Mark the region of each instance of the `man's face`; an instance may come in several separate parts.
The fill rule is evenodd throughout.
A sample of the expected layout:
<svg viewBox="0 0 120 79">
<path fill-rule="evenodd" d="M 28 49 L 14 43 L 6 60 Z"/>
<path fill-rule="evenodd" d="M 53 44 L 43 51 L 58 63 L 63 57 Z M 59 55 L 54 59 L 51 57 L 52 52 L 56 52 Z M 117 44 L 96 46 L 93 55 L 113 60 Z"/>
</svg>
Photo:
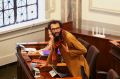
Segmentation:
<svg viewBox="0 0 120 79">
<path fill-rule="evenodd" d="M 59 23 L 55 23 L 57 24 L 51 24 L 51 31 L 54 37 L 56 37 L 60 35 L 61 29 Z"/>
</svg>

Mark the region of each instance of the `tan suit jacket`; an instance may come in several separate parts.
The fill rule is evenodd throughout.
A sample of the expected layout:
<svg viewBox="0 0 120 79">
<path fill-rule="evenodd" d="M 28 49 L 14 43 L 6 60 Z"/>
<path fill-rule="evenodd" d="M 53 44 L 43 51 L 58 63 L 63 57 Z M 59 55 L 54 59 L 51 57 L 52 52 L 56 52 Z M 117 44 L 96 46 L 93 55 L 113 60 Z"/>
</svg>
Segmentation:
<svg viewBox="0 0 120 79">
<path fill-rule="evenodd" d="M 89 79 L 89 68 L 86 60 L 83 55 L 84 54 L 88 51 L 87 50 L 74 36 L 70 33 L 64 30 L 62 32 L 64 42 L 63 43 L 63 44 L 68 46 L 69 50 L 69 52 L 66 52 L 66 51 L 61 44 L 61 46 L 59 46 L 59 49 L 64 61 L 67 65 L 70 71 L 73 76 L 81 76 L 81 74 L 80 70 L 81 66 L 83 66 L 86 74 Z M 52 59 L 52 56 L 54 52 L 55 52 L 53 48 L 52 49 L 47 59 L 48 63 L 51 63 Z M 57 55 L 56 52 L 55 54 Z M 54 45 L 54 42 L 53 43 Z"/>
</svg>

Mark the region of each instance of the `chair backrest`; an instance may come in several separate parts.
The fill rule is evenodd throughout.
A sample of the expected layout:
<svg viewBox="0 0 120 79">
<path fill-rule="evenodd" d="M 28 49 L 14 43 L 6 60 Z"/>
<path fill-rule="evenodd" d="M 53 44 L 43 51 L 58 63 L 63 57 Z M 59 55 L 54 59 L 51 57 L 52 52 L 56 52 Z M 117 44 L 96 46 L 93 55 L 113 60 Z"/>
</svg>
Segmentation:
<svg viewBox="0 0 120 79">
<path fill-rule="evenodd" d="M 79 42 L 81 42 L 87 49 L 88 50 L 90 46 L 90 44 L 86 41 L 81 38 L 77 38 Z"/>
<path fill-rule="evenodd" d="M 120 79 L 120 78 L 117 73 L 117 72 L 112 69 L 110 69 L 107 74 L 107 79 Z"/>
<path fill-rule="evenodd" d="M 85 57 L 88 63 L 90 70 L 90 79 L 95 79 L 96 73 L 96 63 L 97 57 L 99 53 L 99 50 L 93 45 L 92 45 L 86 41 L 81 38 L 77 38 L 79 42 L 80 41 L 87 49 L 87 55 L 86 53 Z"/>
<path fill-rule="evenodd" d="M 87 50 L 88 50 L 91 45 L 91 44 L 79 37 L 80 38 L 77 38 L 79 42 L 85 46 Z M 84 57 L 86 57 L 86 54 L 84 54 Z"/>
<path fill-rule="evenodd" d="M 93 45 L 91 45 L 88 50 L 86 57 L 86 59 L 88 63 L 90 70 L 90 79 L 94 79 L 96 75 L 96 62 L 99 52 L 99 50 Z"/>
</svg>

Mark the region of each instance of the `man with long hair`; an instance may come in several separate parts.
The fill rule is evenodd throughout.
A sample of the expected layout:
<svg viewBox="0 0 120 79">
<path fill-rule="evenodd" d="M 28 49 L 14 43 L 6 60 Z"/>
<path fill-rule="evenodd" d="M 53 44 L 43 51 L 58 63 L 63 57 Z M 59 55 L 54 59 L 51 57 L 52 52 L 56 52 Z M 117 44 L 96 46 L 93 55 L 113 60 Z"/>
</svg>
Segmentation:
<svg viewBox="0 0 120 79">
<path fill-rule="evenodd" d="M 59 48 L 62 57 L 67 66 L 69 70 L 73 76 L 82 76 L 83 79 L 89 78 L 89 68 L 86 60 L 83 55 L 84 54 L 88 51 L 87 50 L 73 35 L 69 32 L 63 29 L 62 28 L 62 23 L 60 21 L 56 20 L 51 20 L 53 21 L 50 21 L 48 25 L 48 29 L 51 33 L 53 36 L 53 40 L 50 41 L 52 41 L 49 47 L 50 47 L 50 53 L 47 59 L 47 61 L 45 65 L 46 67 L 48 64 L 52 64 L 56 65 L 57 63 L 57 51 Z"/>
</svg>

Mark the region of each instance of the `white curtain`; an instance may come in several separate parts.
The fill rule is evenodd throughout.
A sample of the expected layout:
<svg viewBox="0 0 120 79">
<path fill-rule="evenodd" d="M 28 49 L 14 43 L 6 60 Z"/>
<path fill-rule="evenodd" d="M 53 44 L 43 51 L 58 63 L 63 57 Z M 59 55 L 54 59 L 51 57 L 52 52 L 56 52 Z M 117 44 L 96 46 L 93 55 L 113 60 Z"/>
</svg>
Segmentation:
<svg viewBox="0 0 120 79">
<path fill-rule="evenodd" d="M 74 28 L 81 28 L 81 12 L 82 14 L 81 9 L 81 0 L 62 0 L 61 5 L 61 10 L 62 14 L 61 12 L 62 20 L 64 22 L 73 21 L 73 24 Z"/>
</svg>

